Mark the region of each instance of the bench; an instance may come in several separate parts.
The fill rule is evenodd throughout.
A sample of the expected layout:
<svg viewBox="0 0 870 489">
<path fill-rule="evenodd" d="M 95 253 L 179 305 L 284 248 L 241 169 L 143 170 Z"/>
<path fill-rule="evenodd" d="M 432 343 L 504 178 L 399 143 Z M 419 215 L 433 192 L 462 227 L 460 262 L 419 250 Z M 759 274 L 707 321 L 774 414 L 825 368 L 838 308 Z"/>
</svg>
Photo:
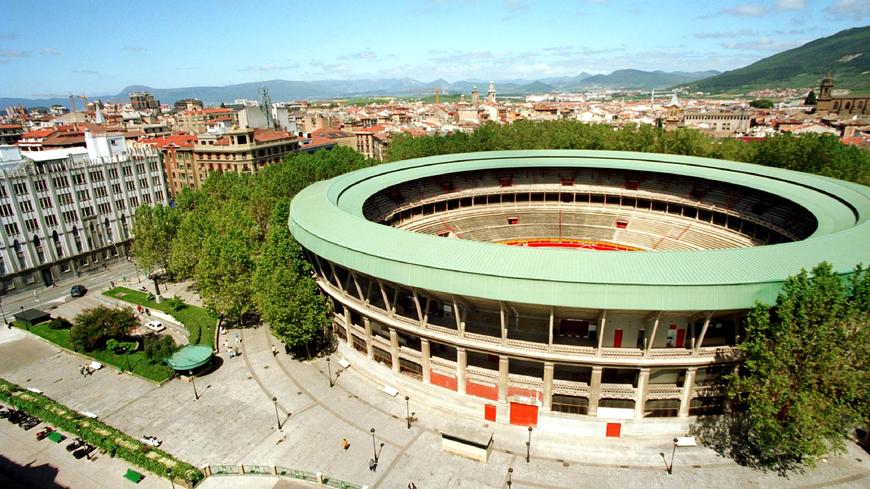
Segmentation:
<svg viewBox="0 0 870 489">
<path fill-rule="evenodd" d="M 144 477 L 142 473 L 128 468 L 126 472 L 123 477 L 126 479 L 138 484 Z"/>
<path fill-rule="evenodd" d="M 466 436 L 462 436 L 441 432 L 442 450 L 456 455 L 483 463 L 487 463 L 493 447 L 493 435 L 490 433 L 488 438 L 476 436 L 477 440 L 473 440 Z"/>
</svg>

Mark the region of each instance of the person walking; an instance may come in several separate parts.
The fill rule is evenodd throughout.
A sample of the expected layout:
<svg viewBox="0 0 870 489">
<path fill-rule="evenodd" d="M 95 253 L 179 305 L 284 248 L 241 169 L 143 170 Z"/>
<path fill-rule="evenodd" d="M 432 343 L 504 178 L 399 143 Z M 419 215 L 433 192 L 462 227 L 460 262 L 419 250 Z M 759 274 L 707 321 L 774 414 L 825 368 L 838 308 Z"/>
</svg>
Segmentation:
<svg viewBox="0 0 870 489">
<path fill-rule="evenodd" d="M 276 345 L 272 345 L 272 350 L 273 356 L 277 356 L 278 352 L 278 349 L 274 346 Z"/>
<path fill-rule="evenodd" d="M 377 465 L 374 459 L 370 459 L 369 463 L 369 467 L 370 471 L 375 472 L 376 470 Z"/>
<path fill-rule="evenodd" d="M 341 444 L 342 448 L 346 451 L 348 450 L 350 445 L 349 441 L 345 438 L 343 438 Z"/>
</svg>

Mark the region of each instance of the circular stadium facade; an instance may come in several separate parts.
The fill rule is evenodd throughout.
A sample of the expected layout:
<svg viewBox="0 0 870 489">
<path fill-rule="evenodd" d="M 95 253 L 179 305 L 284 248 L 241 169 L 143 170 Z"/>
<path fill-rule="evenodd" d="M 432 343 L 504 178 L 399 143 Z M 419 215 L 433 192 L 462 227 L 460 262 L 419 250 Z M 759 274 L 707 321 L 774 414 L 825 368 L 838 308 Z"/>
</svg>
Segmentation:
<svg viewBox="0 0 870 489">
<path fill-rule="evenodd" d="M 734 162 L 659 154 L 588 151 L 526 151 L 446 155 L 375 166 L 311 185 L 293 198 L 289 227 L 314 264 L 318 283 L 334 304 L 334 329 L 347 356 L 376 375 L 405 375 L 432 396 L 443 396 L 447 389 L 469 397 L 451 399 L 473 405 L 488 405 L 485 417 L 522 425 L 596 418 L 611 419 L 681 418 L 718 411 L 724 401 L 721 380 L 740 361 L 735 347 L 740 341 L 742 320 L 756 301 L 772 303 L 786 278 L 826 260 L 840 273 L 847 274 L 859 263 L 870 263 L 870 188 L 809 174 Z"/>
</svg>

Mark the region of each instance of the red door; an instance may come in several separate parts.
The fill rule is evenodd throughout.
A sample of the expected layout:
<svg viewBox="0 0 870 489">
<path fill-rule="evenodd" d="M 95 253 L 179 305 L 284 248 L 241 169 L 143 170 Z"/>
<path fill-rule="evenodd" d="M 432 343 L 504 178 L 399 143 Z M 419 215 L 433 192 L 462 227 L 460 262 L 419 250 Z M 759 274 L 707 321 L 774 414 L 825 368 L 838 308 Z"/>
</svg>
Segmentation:
<svg viewBox="0 0 870 489">
<path fill-rule="evenodd" d="M 510 424 L 524 426 L 536 426 L 538 417 L 538 406 L 520 403 L 510 402 Z"/>
<path fill-rule="evenodd" d="M 683 348 L 684 346 L 686 329 L 678 329 L 677 331 L 676 344 L 676 348 Z"/>
<path fill-rule="evenodd" d="M 621 433 L 621 423 L 607 423 L 606 428 L 606 437 L 612 437 L 619 438 Z"/>
<path fill-rule="evenodd" d="M 620 329 L 615 329 L 614 334 L 613 348 L 620 348 L 622 343 L 623 331 Z"/>
<path fill-rule="evenodd" d="M 486 404 L 485 407 L 485 420 L 495 422 L 496 420 L 496 406 L 491 404 Z"/>
</svg>

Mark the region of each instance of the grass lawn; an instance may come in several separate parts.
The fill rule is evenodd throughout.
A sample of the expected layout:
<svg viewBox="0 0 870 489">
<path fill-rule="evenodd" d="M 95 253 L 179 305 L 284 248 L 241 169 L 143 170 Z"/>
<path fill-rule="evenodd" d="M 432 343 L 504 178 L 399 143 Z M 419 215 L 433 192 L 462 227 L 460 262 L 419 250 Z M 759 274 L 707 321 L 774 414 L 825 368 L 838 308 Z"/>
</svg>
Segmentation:
<svg viewBox="0 0 870 489">
<path fill-rule="evenodd" d="M 168 379 L 173 373 L 172 369 L 165 365 L 152 363 L 145 355 L 144 350 L 124 355 L 118 355 L 109 351 L 102 350 L 89 352 L 78 352 L 102 363 L 113 366 L 123 371 L 131 371 L 142 377 L 158 382 Z M 70 329 L 60 329 L 54 330 L 48 327 L 48 322 L 29 327 L 29 331 L 61 347 L 74 351 L 69 342 Z M 20 328 L 26 329 L 23 323 L 16 321 L 15 325 Z"/>
<path fill-rule="evenodd" d="M 108 296 L 145 307 L 155 309 L 171 315 L 186 327 L 190 333 L 189 340 L 190 344 L 201 344 L 214 348 L 213 342 L 217 320 L 204 309 L 200 307 L 186 304 L 180 311 L 174 311 L 165 300 L 159 304 L 152 300 L 148 300 L 148 293 L 134 290 L 123 287 L 117 287 L 103 293 Z"/>
</svg>

